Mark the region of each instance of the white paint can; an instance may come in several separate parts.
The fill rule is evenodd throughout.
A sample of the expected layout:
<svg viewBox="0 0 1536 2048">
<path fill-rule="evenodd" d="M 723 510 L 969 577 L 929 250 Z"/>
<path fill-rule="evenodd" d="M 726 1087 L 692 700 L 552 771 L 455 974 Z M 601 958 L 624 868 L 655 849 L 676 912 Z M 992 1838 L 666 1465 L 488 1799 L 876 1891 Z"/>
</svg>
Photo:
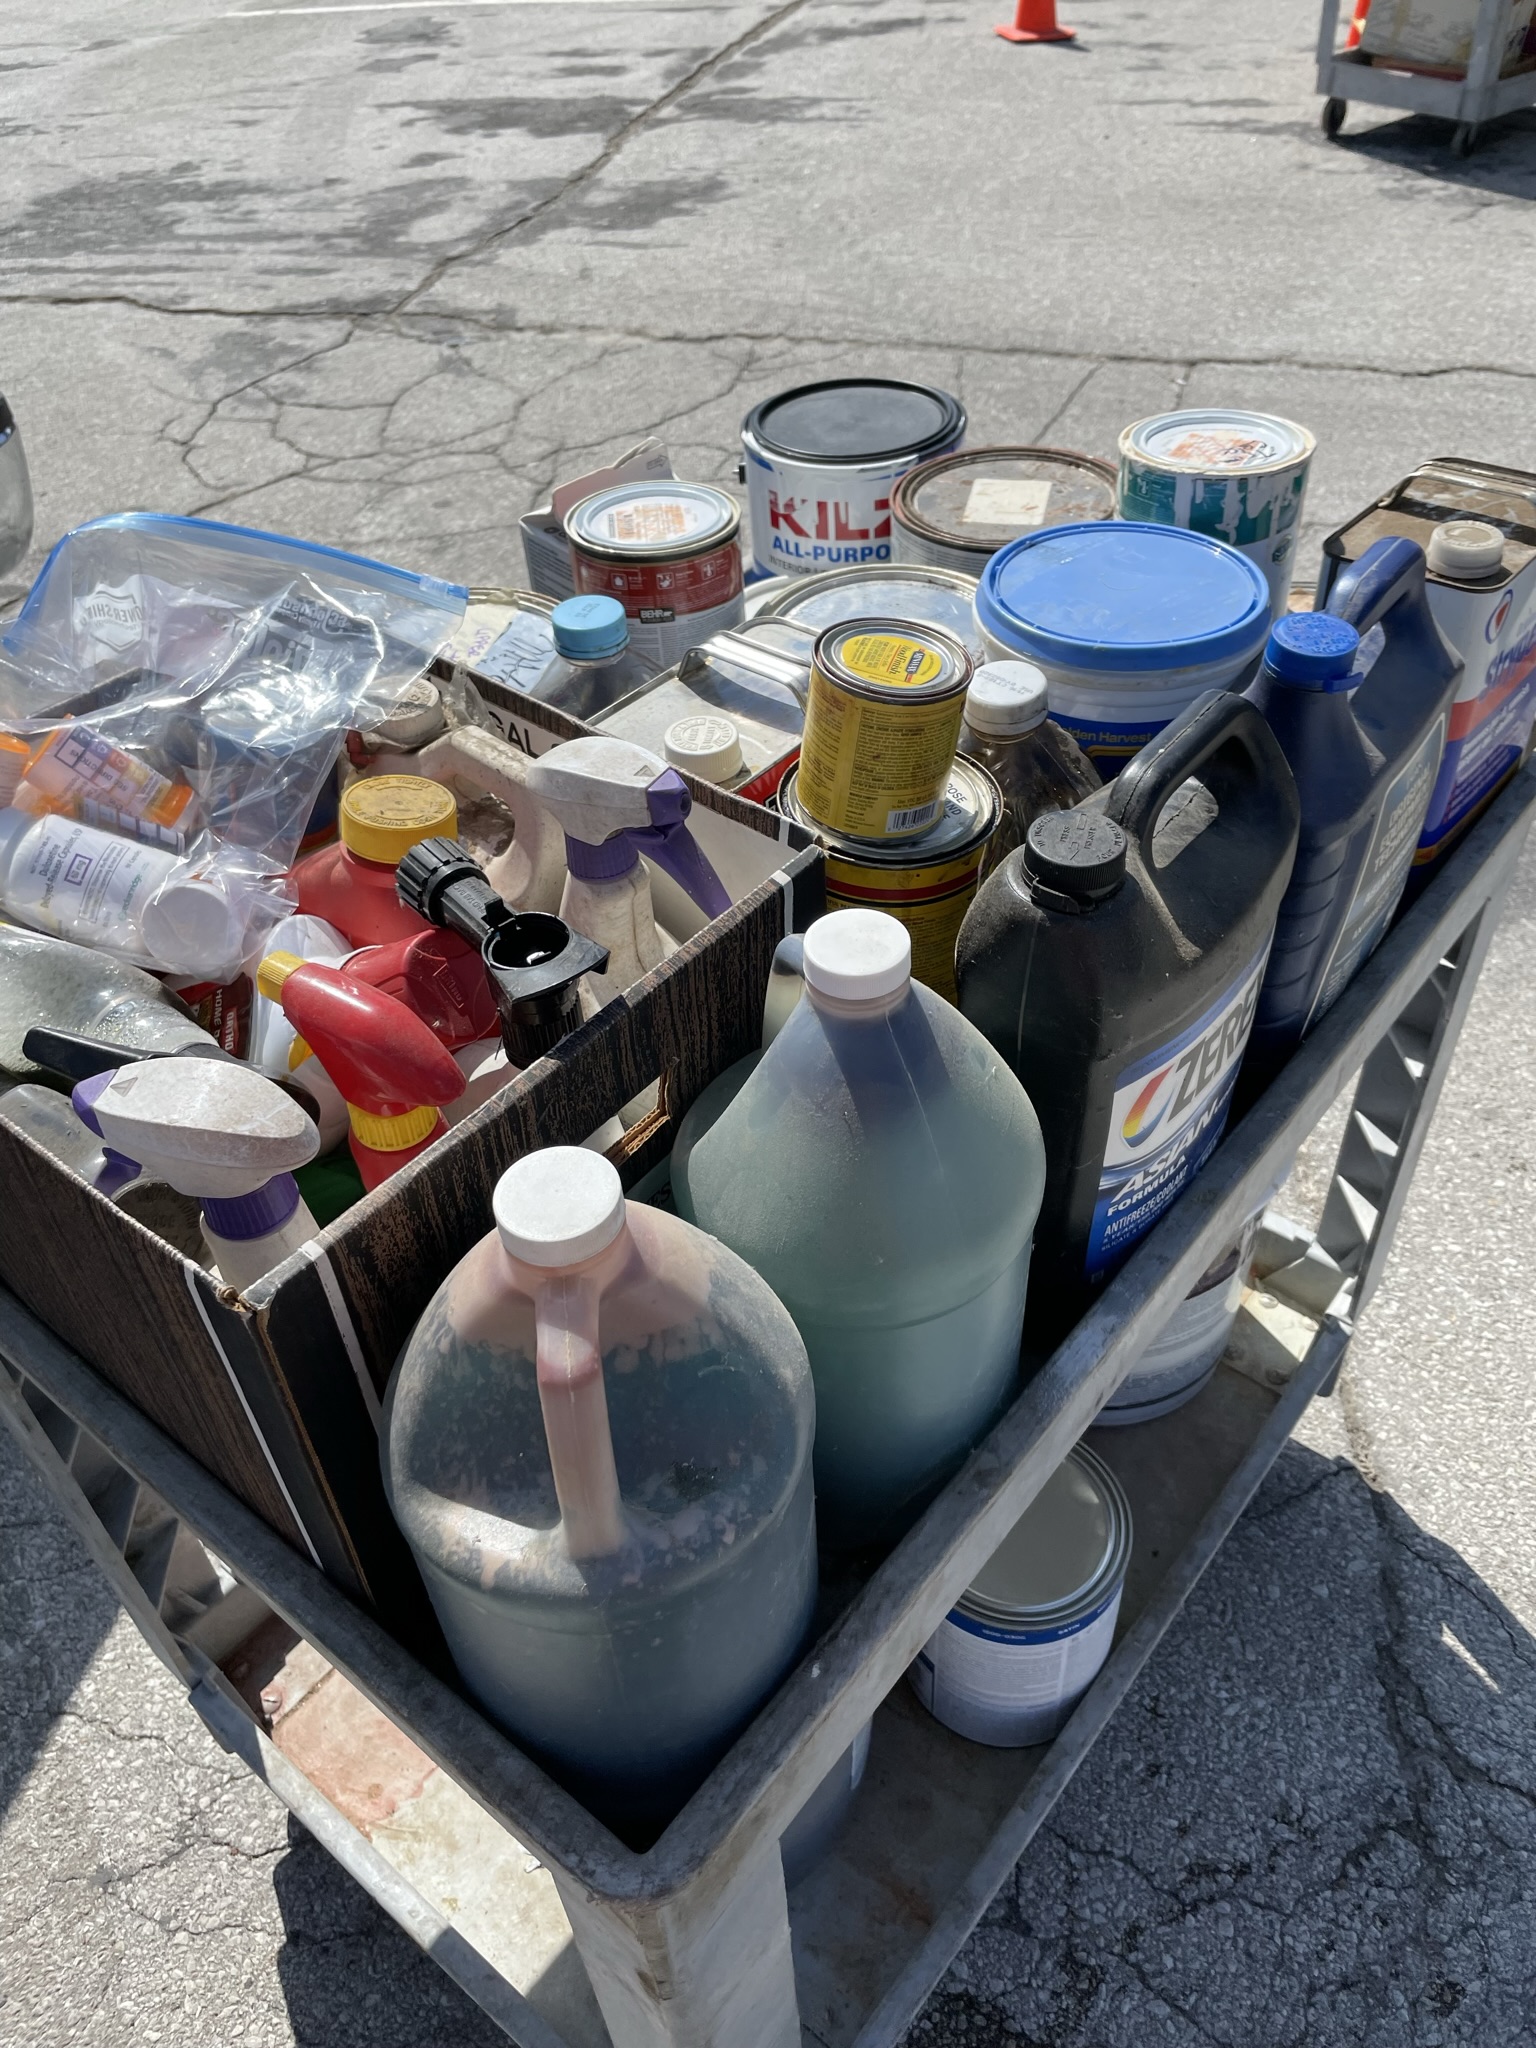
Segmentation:
<svg viewBox="0 0 1536 2048">
<path fill-rule="evenodd" d="M 1131 1425 L 1169 1414 L 1189 1402 L 1209 1383 L 1230 1340 L 1246 1282 L 1259 1220 L 1257 1214 L 1246 1226 L 1237 1244 L 1207 1270 L 1155 1339 L 1141 1354 L 1096 1418 L 1094 1428 Z"/>
<path fill-rule="evenodd" d="M 1257 565 L 1269 585 L 1272 618 L 1285 612 L 1315 438 L 1308 429 L 1280 417 L 1230 409 L 1188 409 L 1148 417 L 1124 429 L 1119 442 L 1119 517 L 1180 527 L 1232 545 Z"/>
<path fill-rule="evenodd" d="M 942 1723 L 967 1739 L 997 1747 L 1024 1747 L 1052 1740 L 1100 1670 L 1112 1646 L 1132 1540 L 1130 1503 L 1106 1464 L 1081 1443 L 1066 1457 L 908 1670 L 909 1680 L 922 1704 Z"/>
<path fill-rule="evenodd" d="M 793 388 L 754 407 L 744 420 L 742 479 L 747 484 L 753 561 L 762 576 L 801 575 L 892 560 L 890 497 L 898 480 L 917 464 L 960 447 L 967 419 L 961 401 L 937 388 L 887 379 L 837 379 Z"/>
</svg>

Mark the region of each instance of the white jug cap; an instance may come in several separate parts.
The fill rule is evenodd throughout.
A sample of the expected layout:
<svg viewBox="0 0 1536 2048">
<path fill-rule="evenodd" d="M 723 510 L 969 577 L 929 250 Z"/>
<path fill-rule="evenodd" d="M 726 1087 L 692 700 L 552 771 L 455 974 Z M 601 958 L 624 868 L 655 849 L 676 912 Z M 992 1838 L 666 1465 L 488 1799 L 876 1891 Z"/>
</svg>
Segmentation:
<svg viewBox="0 0 1536 2048">
<path fill-rule="evenodd" d="M 1475 578 L 1489 576 L 1503 567 L 1504 536 L 1500 529 L 1486 522 L 1473 520 L 1451 520 L 1437 525 L 1431 535 L 1427 551 L 1428 567 L 1435 573 L 1458 578 Z"/>
<path fill-rule="evenodd" d="M 695 713 L 677 720 L 666 731 L 662 748 L 669 765 L 704 779 L 718 782 L 731 779 L 740 773 L 744 765 L 738 729 L 732 719 L 713 713 Z"/>
<path fill-rule="evenodd" d="M 145 904 L 140 925 L 146 947 L 164 969 L 181 974 L 236 972 L 250 950 L 250 929 L 263 896 L 256 882 L 213 866 L 197 868 L 185 863 L 156 889 Z"/>
<path fill-rule="evenodd" d="M 1015 660 L 988 662 L 975 670 L 968 690 L 964 714 L 965 723 L 975 731 L 996 736 L 1012 736 L 1026 733 L 1041 724 L 1048 714 L 1048 682 L 1045 674 L 1036 664 Z"/>
<path fill-rule="evenodd" d="M 561 1146 L 534 1152 L 515 1163 L 498 1180 L 493 1195 L 493 1213 L 501 1242 L 511 1256 L 538 1267 L 568 1267 L 595 1256 L 617 1238 L 625 1219 L 625 1199 L 619 1173 L 608 1159 L 582 1148 Z"/>
<path fill-rule="evenodd" d="M 898 992 L 911 976 L 911 937 L 905 926 L 885 912 L 855 908 L 832 912 L 815 921 L 805 935 L 803 969 L 806 984 L 819 993 L 846 1000 L 870 1000 Z"/>
</svg>

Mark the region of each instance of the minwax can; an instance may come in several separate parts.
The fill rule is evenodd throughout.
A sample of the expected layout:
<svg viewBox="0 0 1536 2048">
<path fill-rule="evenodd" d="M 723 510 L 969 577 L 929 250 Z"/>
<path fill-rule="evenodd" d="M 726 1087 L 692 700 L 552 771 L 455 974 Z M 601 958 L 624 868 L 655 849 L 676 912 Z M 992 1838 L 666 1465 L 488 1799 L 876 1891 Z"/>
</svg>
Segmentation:
<svg viewBox="0 0 1536 2048">
<path fill-rule="evenodd" d="M 666 480 L 615 485 L 582 500 L 565 516 L 575 592 L 608 594 L 620 600 L 628 617 L 630 646 L 652 674 L 674 665 L 688 649 L 744 620 L 743 573 L 739 541 L 740 509 L 729 495 L 711 486 Z"/>
<path fill-rule="evenodd" d="M 798 778 L 800 802 L 818 825 L 851 837 L 875 842 L 914 837 L 929 830 L 939 818 L 957 746 L 973 664 L 961 642 L 942 630 L 883 618 L 862 618 L 827 627 L 815 640 Z"/>
<path fill-rule="evenodd" d="M 878 845 L 830 832 L 810 817 L 797 795 L 798 768 L 791 768 L 779 786 L 777 803 L 782 814 L 814 832 L 826 853 L 825 888 L 828 908 L 877 908 L 906 926 L 912 943 L 912 976 L 952 1003 L 956 1000 L 955 945 L 966 912 L 977 893 L 984 856 L 1001 820 L 1003 805 L 998 785 L 982 767 L 960 756 L 953 764 L 940 819 L 920 837 Z"/>
<path fill-rule="evenodd" d="M 1149 417 L 1126 428 L 1121 434 L 1118 494 L 1120 518 L 1181 527 L 1226 542 L 1256 562 L 1270 587 L 1272 618 L 1287 609 L 1294 553 L 1315 439 L 1307 429 L 1280 417 L 1228 409 L 1188 409 Z"/>
<path fill-rule="evenodd" d="M 946 1726 L 973 1741 L 996 1747 L 1025 1747 L 1049 1741 L 1059 1732 L 1112 1649 L 1132 1538 L 1130 1507 L 1122 1488 L 1102 1460 L 1080 1443 L 1070 1452 L 909 1668 L 909 1681 L 924 1707 Z"/>
</svg>

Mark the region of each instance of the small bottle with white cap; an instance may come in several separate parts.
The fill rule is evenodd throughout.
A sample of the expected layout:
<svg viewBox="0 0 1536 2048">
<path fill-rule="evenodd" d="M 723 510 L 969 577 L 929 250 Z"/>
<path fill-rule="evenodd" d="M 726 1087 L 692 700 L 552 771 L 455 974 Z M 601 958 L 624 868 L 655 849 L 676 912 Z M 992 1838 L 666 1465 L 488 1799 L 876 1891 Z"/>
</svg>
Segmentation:
<svg viewBox="0 0 1536 2048">
<path fill-rule="evenodd" d="M 636 1846 L 649 1846 L 804 1649 L 818 1588 L 811 1469 L 814 1402 L 805 1350 L 786 1311 L 739 1258 L 677 1217 L 627 1200 L 613 1164 L 589 1150 L 557 1146 L 519 1159 L 495 1184 L 492 1230 L 460 1261 L 432 1299 L 403 1351 L 386 1395 L 381 1452 L 389 1503 L 417 1558 L 460 1675 L 479 1702 L 604 1822 Z"/>
<path fill-rule="evenodd" d="M 787 1306 L 806 1344 L 817 1389 L 816 1483 L 823 1539 L 844 1551 L 890 1543 L 905 1530 L 997 1418 L 1015 1390 L 1032 1237 L 1046 1172 L 1038 1121 L 1024 1089 L 980 1034 L 946 1001 L 912 979 L 909 931 L 885 912 L 848 908 L 820 918 L 804 935 L 804 995 L 710 1128 L 693 1137 L 686 1159 L 673 1158 L 673 1188 L 681 1211 L 748 1260 Z"/>
<path fill-rule="evenodd" d="M 1031 822 L 1047 810 L 1071 808 L 1101 787 L 1099 775 L 1070 733 L 1049 717 L 1048 678 L 1038 666 L 1022 660 L 999 660 L 977 667 L 969 687 L 958 751 L 988 770 L 997 782 L 1005 802 L 1002 820 L 982 859 L 982 879 L 1023 842 Z"/>
</svg>

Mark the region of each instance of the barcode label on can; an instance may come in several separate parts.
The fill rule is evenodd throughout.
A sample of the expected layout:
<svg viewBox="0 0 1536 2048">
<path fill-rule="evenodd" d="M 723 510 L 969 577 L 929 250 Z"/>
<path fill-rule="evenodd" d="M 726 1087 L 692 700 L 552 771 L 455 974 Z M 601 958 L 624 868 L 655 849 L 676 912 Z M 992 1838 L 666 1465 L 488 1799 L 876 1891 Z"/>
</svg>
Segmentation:
<svg viewBox="0 0 1536 2048">
<path fill-rule="evenodd" d="M 885 829 L 888 834 L 902 833 L 925 827 L 937 817 L 940 805 L 936 799 L 924 805 L 905 809 L 888 810 Z"/>
</svg>

